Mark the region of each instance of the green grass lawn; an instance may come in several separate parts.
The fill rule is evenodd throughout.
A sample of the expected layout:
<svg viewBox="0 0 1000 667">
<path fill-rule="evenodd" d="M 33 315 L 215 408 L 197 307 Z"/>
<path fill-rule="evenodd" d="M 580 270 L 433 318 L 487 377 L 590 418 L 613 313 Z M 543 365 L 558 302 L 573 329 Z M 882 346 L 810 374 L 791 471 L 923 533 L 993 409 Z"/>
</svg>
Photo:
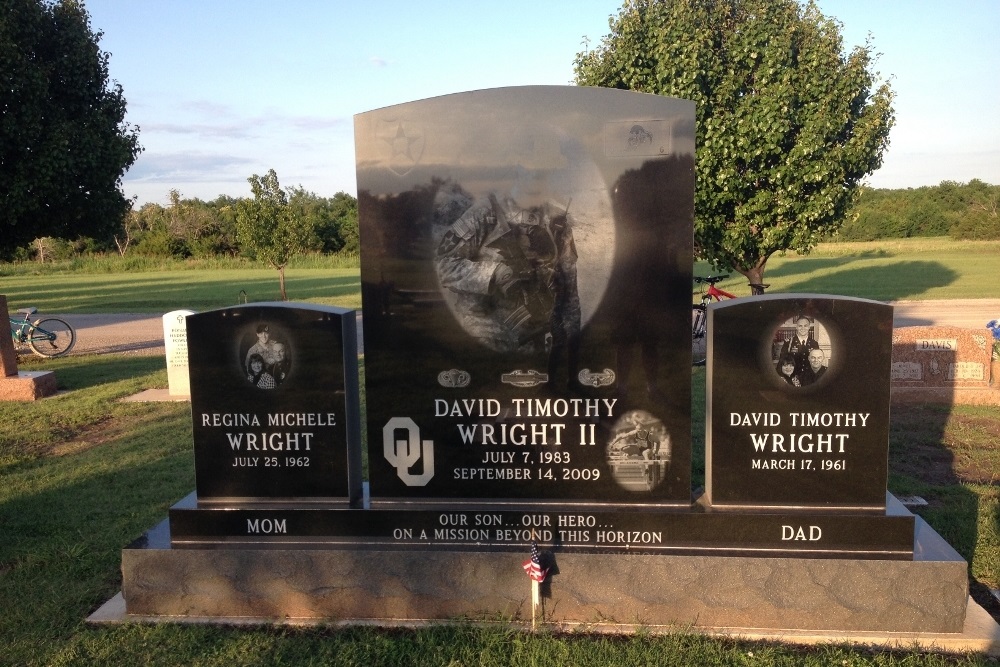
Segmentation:
<svg viewBox="0 0 1000 667">
<path fill-rule="evenodd" d="M 88 273 L 0 276 L 0 294 L 6 294 L 11 311 L 28 306 L 37 307 L 42 313 L 161 313 L 181 308 L 203 311 L 232 305 L 246 301 L 279 301 L 280 295 L 277 274 L 274 270 L 247 267 L 242 269 L 207 269 L 154 271 L 135 273 Z M 360 275 L 357 269 L 310 269 L 291 269 L 286 272 L 286 290 L 290 300 L 360 309 Z"/>
<path fill-rule="evenodd" d="M 1000 242 L 956 241 L 938 238 L 918 238 L 862 243 L 824 243 L 806 257 L 793 254 L 772 257 L 768 262 L 764 282 L 770 285 L 768 292 L 818 293 L 860 297 L 884 301 L 938 299 L 1000 298 Z M 749 288 L 741 274 L 733 273 L 730 279 L 720 284 L 723 288 L 740 296 L 750 295 Z M 697 263 L 695 270 L 696 275 L 708 275 L 711 270 L 705 263 Z"/>
</svg>

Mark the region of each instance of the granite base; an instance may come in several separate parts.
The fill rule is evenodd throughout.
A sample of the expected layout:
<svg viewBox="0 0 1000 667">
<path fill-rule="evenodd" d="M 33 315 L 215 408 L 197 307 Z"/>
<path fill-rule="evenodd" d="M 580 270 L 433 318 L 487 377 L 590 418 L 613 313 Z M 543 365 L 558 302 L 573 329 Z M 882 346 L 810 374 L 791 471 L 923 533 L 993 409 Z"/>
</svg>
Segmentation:
<svg viewBox="0 0 1000 667">
<path fill-rule="evenodd" d="M 917 517 L 914 560 L 894 560 L 556 553 L 554 569 L 542 587 L 545 622 L 563 625 L 607 624 L 840 631 L 962 633 L 968 598 L 967 563 L 923 521 Z M 144 617 L 214 617 L 223 622 L 237 618 L 388 622 L 469 619 L 521 619 L 531 616 L 530 584 L 521 567 L 525 555 L 511 552 L 350 549 L 237 548 L 170 548 L 169 524 L 165 521 L 123 551 L 123 594 L 128 615 Z"/>
<path fill-rule="evenodd" d="M 0 401 L 34 401 L 57 393 L 57 380 L 54 372 L 48 371 L 20 371 L 15 375 L 0 378 Z"/>
</svg>

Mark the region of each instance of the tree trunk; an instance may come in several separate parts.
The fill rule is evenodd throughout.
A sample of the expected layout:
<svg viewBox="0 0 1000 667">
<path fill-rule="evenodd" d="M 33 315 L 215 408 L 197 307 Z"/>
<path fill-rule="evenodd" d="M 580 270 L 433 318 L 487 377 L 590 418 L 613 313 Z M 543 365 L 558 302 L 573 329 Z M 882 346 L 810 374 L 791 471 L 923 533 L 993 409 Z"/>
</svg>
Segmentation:
<svg viewBox="0 0 1000 667">
<path fill-rule="evenodd" d="M 737 270 L 746 277 L 750 286 L 752 295 L 760 295 L 765 293 L 765 289 L 770 285 L 763 283 L 763 279 L 766 263 L 765 261 L 757 266 L 745 269 L 737 267 Z"/>
<path fill-rule="evenodd" d="M 128 248 L 130 244 L 131 240 L 130 234 L 126 233 L 124 242 L 120 241 L 117 235 L 113 237 L 121 257 L 124 257 Z"/>
<path fill-rule="evenodd" d="M 285 286 L 284 264 L 283 266 L 278 267 L 281 299 L 283 301 L 288 301 Z"/>
</svg>

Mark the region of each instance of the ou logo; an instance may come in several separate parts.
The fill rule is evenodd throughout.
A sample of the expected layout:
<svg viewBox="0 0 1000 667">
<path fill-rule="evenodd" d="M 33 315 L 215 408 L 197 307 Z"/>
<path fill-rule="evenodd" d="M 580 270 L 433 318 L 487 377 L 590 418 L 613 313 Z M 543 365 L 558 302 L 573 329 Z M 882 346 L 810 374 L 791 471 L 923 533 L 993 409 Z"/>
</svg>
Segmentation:
<svg viewBox="0 0 1000 667">
<path fill-rule="evenodd" d="M 421 441 L 419 429 L 412 419 L 405 417 L 396 417 L 389 420 L 383 429 L 383 437 L 384 457 L 395 468 L 400 479 L 408 486 L 425 486 L 434 475 L 433 441 L 427 440 Z M 423 458 L 423 473 L 419 475 L 410 474 L 409 469 Z M 396 431 L 406 431 L 407 438 L 396 440 Z"/>
</svg>

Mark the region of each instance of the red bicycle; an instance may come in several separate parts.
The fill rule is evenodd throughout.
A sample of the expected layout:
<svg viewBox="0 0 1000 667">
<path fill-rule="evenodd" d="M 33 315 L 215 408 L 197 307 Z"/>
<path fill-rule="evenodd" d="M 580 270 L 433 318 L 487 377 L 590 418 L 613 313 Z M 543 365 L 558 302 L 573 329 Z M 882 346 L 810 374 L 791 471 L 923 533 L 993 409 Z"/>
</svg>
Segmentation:
<svg viewBox="0 0 1000 667">
<path fill-rule="evenodd" d="M 737 296 L 716 287 L 716 283 L 728 278 L 729 274 L 703 277 L 694 276 L 694 282 L 703 286 L 699 304 L 692 304 L 692 363 L 696 366 L 704 365 L 706 361 L 707 347 L 707 306 L 713 300 L 718 301 L 737 298 Z M 703 285 L 708 285 L 706 290 Z"/>
</svg>

